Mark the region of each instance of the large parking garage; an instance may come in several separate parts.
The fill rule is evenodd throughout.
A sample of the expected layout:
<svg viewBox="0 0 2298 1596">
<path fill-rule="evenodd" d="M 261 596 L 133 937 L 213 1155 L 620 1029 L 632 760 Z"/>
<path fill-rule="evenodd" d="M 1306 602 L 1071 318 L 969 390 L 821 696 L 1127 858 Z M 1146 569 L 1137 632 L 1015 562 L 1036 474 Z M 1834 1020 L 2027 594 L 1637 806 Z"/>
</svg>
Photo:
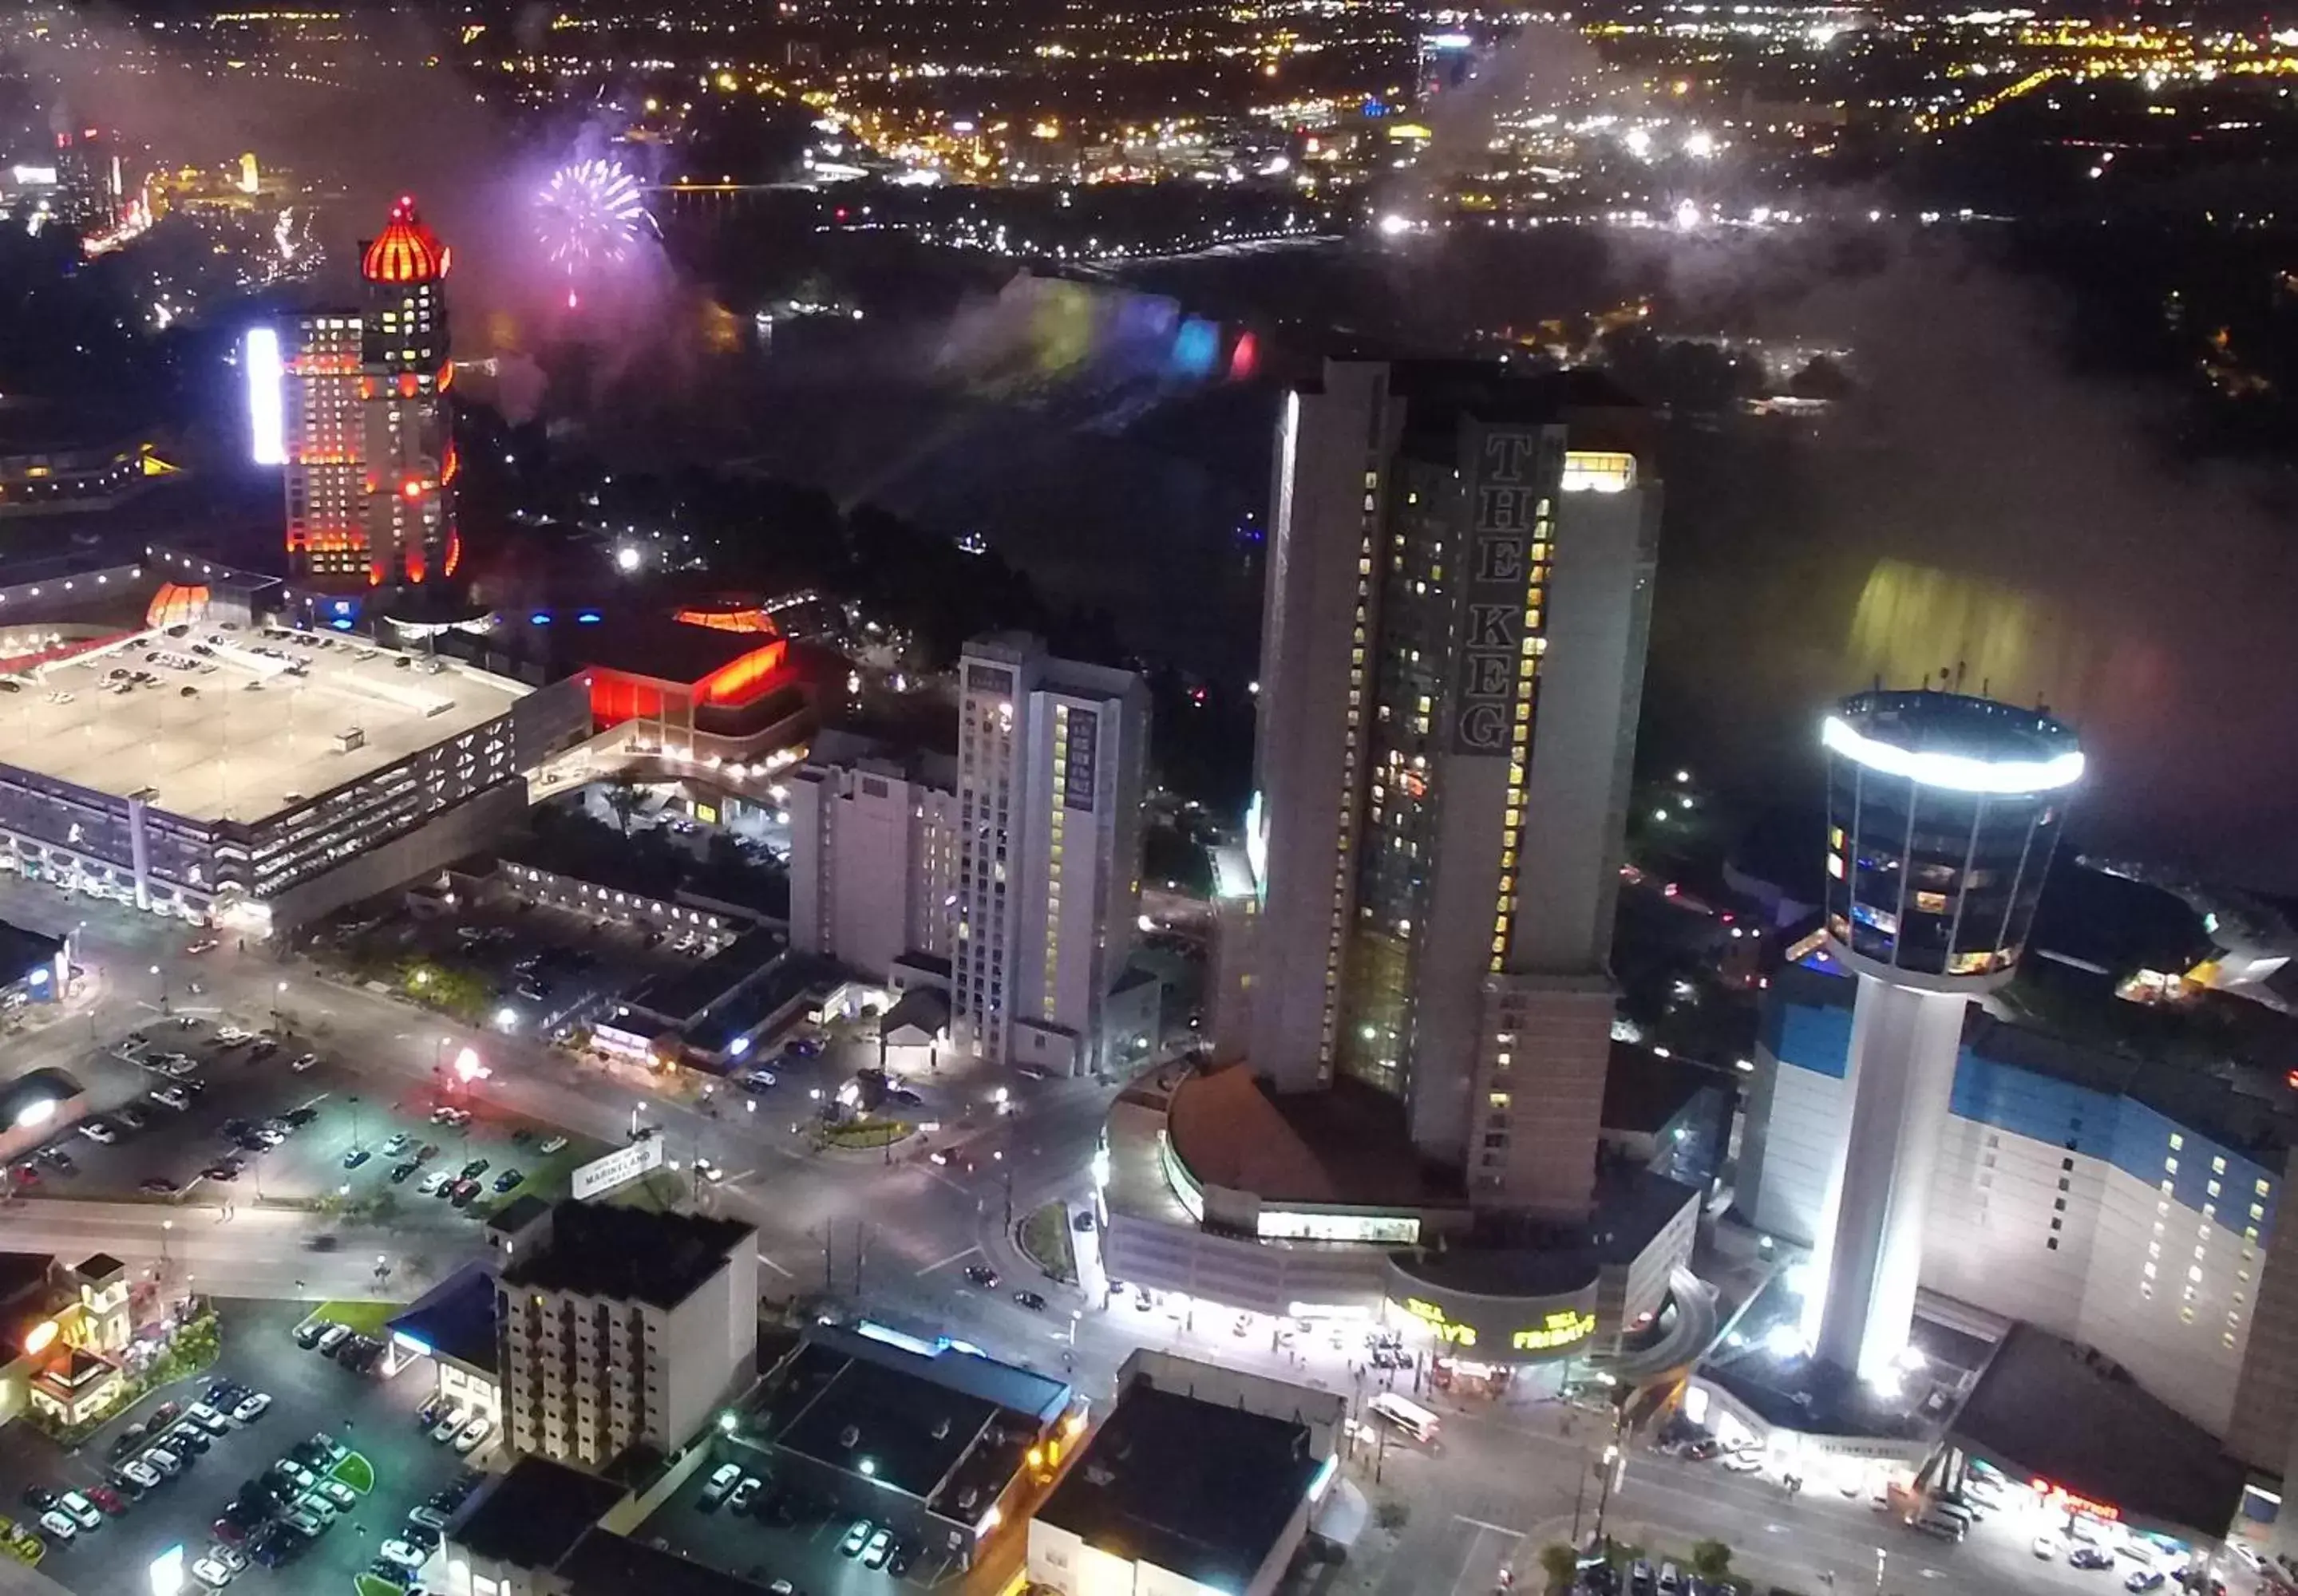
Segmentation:
<svg viewBox="0 0 2298 1596">
<path fill-rule="evenodd" d="M 182 1472 L 65 1545 L 54 1537 L 42 1569 L 75 1591 L 111 1592 L 147 1589 L 146 1568 L 163 1551 L 180 1543 L 196 1559 L 217 1541 L 212 1524 L 245 1482 L 260 1477 L 299 1443 L 321 1435 L 352 1449 L 372 1467 L 373 1485 L 296 1560 L 273 1572 L 251 1565 L 231 1585 L 288 1592 L 344 1591 L 417 1502 L 457 1479 L 468 1462 L 418 1428 L 414 1413 L 432 1387 L 419 1365 L 391 1379 L 372 1370 L 363 1375 L 296 1345 L 291 1333 L 306 1311 L 297 1303 L 219 1302 L 223 1349 L 212 1373 L 269 1395 L 269 1406 L 249 1424 L 230 1423 Z M 147 1423 L 163 1401 L 190 1403 L 207 1387 L 206 1377 L 152 1394 L 96 1431 L 76 1452 L 66 1453 L 28 1423 L 15 1424 L 0 1451 L 0 1510 L 29 1522 L 37 1516 L 22 1503 L 26 1488 L 87 1491 L 111 1483 L 114 1443 L 129 1426 Z"/>
</svg>

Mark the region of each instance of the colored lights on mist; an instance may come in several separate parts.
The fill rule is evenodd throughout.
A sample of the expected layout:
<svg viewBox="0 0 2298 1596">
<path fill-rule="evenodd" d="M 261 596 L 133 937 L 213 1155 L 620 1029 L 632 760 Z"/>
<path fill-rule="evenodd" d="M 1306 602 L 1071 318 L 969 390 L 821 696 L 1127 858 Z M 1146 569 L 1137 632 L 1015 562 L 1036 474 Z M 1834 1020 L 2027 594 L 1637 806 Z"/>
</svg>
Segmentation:
<svg viewBox="0 0 2298 1596">
<path fill-rule="evenodd" d="M 1188 377 L 1202 377 L 1210 374 L 1219 353 L 1219 332 L 1216 324 L 1198 318 L 1191 318 L 1183 324 L 1172 347 L 1170 364 L 1175 374 Z"/>
</svg>

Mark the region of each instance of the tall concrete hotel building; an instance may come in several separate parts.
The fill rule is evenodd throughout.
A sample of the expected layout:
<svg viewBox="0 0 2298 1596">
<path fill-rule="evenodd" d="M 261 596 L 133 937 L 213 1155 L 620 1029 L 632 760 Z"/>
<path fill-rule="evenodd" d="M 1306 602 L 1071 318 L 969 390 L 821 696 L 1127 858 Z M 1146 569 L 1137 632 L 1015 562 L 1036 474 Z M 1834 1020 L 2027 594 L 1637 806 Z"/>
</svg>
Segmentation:
<svg viewBox="0 0 2298 1596">
<path fill-rule="evenodd" d="M 1513 379 L 1485 365 L 1328 361 L 1319 382 L 1287 395 L 1278 440 L 1264 611 L 1253 811 L 1247 821 L 1259 896 L 1238 1049 L 1278 1093 L 1311 1091 L 1347 1076 L 1401 1100 L 1413 1147 L 1426 1163 L 1459 1172 L 1471 1205 L 1569 1222 L 1588 1214 L 1615 998 L 1608 968 L 1652 592 L 1660 499 L 1642 412 L 1591 374 Z"/>
<path fill-rule="evenodd" d="M 955 923 L 951 938 L 954 1041 L 989 1059 L 1066 1074 L 1101 1067 L 1101 1054 L 1118 1044 L 1102 1021 L 1126 959 L 1139 901 L 1140 815 L 1149 729 L 1147 690 L 1132 672 L 1056 659 L 1033 637 L 999 634 L 970 641 L 962 654 Z"/>
</svg>

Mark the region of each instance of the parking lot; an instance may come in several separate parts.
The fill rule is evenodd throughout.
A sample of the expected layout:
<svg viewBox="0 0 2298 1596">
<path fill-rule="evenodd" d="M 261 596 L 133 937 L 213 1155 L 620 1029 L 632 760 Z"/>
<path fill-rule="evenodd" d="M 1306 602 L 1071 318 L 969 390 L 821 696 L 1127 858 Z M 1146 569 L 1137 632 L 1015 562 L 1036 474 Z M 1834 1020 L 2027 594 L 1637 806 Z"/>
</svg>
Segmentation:
<svg viewBox="0 0 2298 1596">
<path fill-rule="evenodd" d="M 88 1050 L 70 1066 L 88 1090 L 92 1113 L 10 1169 L 10 1182 L 21 1195 L 230 1202 L 337 1203 L 417 1229 L 456 1228 L 524 1190 L 558 1196 L 572 1164 L 596 1148 L 572 1139 L 544 1153 L 558 1133 L 511 1119 L 479 1102 L 467 1123 L 438 1123 L 434 1111 L 466 1100 L 445 1081 L 434 1089 L 356 1073 L 327 1052 L 325 1041 L 295 1034 L 227 1045 L 214 1016 L 153 1016 L 135 1034 L 145 1039 L 139 1063 L 120 1057 L 120 1039 Z M 437 1171 L 459 1171 L 479 1159 L 487 1164 L 461 1206 L 429 1189 Z M 188 1072 L 175 1076 L 157 1067 L 161 1054 L 188 1058 Z M 115 1139 L 103 1142 L 80 1128 L 93 1122 Z M 180 1095 L 181 1107 L 170 1107 L 154 1094 Z"/>
<path fill-rule="evenodd" d="M 726 1572 L 764 1584 L 788 1579 L 803 1596 L 896 1596 L 896 1592 L 955 1589 L 966 1577 L 947 1551 L 913 1548 L 909 1559 L 890 1559 L 888 1567 L 874 1570 L 840 1551 L 856 1519 L 775 1490 L 770 1473 L 748 1466 L 747 1472 L 760 1479 L 760 1489 L 742 1511 L 723 1504 L 706 1509 L 702 1504 L 715 1464 L 700 1469 L 633 1533 Z M 894 1573 L 893 1561 L 906 1561 L 906 1568 Z"/>
<path fill-rule="evenodd" d="M 66 1545 L 53 1535 L 41 1571 L 88 1595 L 144 1590 L 150 1561 L 178 1543 L 194 1559 L 217 1542 L 211 1525 L 239 1491 L 304 1439 L 321 1434 L 353 1449 L 373 1467 L 374 1485 L 295 1561 L 274 1571 L 252 1565 L 232 1579 L 231 1586 L 293 1592 L 349 1589 L 353 1576 L 404 1521 L 408 1510 L 458 1477 L 467 1462 L 417 1430 L 413 1413 L 433 1386 L 428 1361 L 417 1361 L 392 1378 L 358 1374 L 294 1344 L 291 1331 L 306 1312 L 302 1304 L 227 1301 L 219 1303 L 223 1349 L 212 1372 L 269 1394 L 270 1406 L 250 1424 L 233 1424 L 181 1472 Z M 26 1486 L 86 1491 L 108 1483 L 112 1444 L 127 1426 L 146 1421 L 164 1399 L 187 1403 L 201 1394 L 205 1378 L 155 1393 L 100 1429 L 74 1454 L 66 1454 L 26 1422 L 12 1425 L 0 1462 L 0 1510 L 28 1523 L 37 1518 L 21 1501 Z"/>
<path fill-rule="evenodd" d="M 427 965 L 465 998 L 476 1016 L 500 1025 L 505 1014 L 523 1032 L 546 1036 L 579 1023 L 653 975 L 684 967 L 707 955 L 707 948 L 541 904 L 463 903 L 451 915 L 420 915 L 397 909 L 384 918 L 352 919 L 322 935 L 317 956 L 364 978 L 393 980 Z"/>
</svg>

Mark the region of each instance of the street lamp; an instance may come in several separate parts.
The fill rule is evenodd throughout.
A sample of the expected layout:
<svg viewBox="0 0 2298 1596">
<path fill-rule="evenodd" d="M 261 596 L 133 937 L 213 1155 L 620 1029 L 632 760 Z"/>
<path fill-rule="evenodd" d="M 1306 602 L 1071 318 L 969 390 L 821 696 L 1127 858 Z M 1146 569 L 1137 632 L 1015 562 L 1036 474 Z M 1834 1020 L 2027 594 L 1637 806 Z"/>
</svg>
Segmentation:
<svg viewBox="0 0 2298 1596">
<path fill-rule="evenodd" d="M 275 1032 L 284 1028 L 283 1005 L 289 983 L 284 979 L 276 982 L 272 1014 Z"/>
</svg>

